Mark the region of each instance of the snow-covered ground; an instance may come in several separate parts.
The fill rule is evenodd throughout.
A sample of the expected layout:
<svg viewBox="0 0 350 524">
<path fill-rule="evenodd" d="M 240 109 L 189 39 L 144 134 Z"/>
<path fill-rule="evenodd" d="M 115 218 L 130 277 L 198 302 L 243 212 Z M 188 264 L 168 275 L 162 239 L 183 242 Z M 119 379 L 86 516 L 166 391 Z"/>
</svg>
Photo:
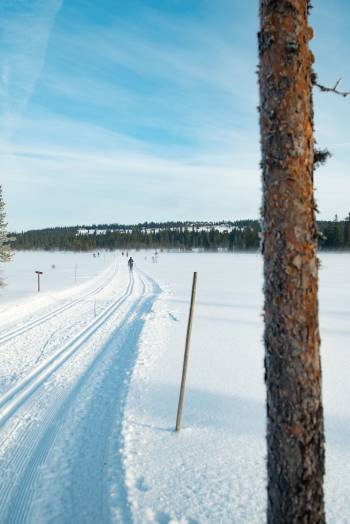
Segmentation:
<svg viewBox="0 0 350 524">
<path fill-rule="evenodd" d="M 104 268 L 111 261 L 115 254 L 107 251 L 101 251 L 99 255 L 94 257 L 92 253 L 48 251 L 20 251 L 14 253 L 11 262 L 6 264 L 1 264 L 1 268 L 0 276 L 5 280 L 6 286 L 0 289 L 0 304 L 2 305 L 10 300 L 14 301 L 25 296 L 31 295 L 37 293 L 37 276 L 34 271 L 42 271 L 41 284 L 41 292 L 47 292 L 60 290 L 64 287 L 83 283 L 100 273 Z"/>
<path fill-rule="evenodd" d="M 132 252 L 136 265 L 133 274 L 128 273 L 125 257 L 116 252 L 95 260 L 91 254 L 54 254 L 56 262 L 50 260 L 51 253 L 21 253 L 17 255 L 18 267 L 34 266 L 47 257 L 46 275 L 55 263 L 53 285 L 37 297 L 22 283 L 17 270 L 7 268 L 5 275 L 14 274 L 1 298 L 0 335 L 0 457 L 2 474 L 0 480 L 0 522 L 116 523 L 261 523 L 265 521 L 265 463 L 263 358 L 261 306 L 262 268 L 260 256 L 251 254 L 160 253 L 156 264 L 150 252 Z M 328 523 L 350 522 L 350 460 L 349 353 L 350 283 L 347 278 L 350 256 L 345 254 L 322 254 L 320 295 L 322 346 L 327 443 L 327 466 L 326 489 Z M 193 270 L 198 272 L 198 287 L 182 430 L 176 434 L 174 429 Z M 81 281 L 74 283 L 74 264 L 81 268 Z M 67 280 L 57 261 L 67 268 Z"/>
</svg>

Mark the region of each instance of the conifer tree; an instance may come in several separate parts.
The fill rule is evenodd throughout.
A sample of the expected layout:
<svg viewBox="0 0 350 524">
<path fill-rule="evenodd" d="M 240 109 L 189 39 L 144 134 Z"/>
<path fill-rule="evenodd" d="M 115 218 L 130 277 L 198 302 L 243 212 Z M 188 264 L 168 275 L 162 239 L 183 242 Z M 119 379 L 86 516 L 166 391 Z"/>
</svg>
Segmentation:
<svg viewBox="0 0 350 524">
<path fill-rule="evenodd" d="M 350 213 L 349 213 L 345 221 L 344 228 L 344 246 L 345 248 L 349 248 L 350 246 Z"/>
<path fill-rule="evenodd" d="M 343 247 L 344 243 L 344 233 L 343 229 L 342 224 L 340 224 L 338 217 L 336 213 L 333 224 L 334 238 L 334 247 L 337 249 Z"/>
<path fill-rule="evenodd" d="M 0 262 L 8 262 L 11 258 L 11 253 L 9 244 L 9 240 L 6 230 L 7 224 L 5 221 L 6 216 L 5 211 L 5 205 L 3 199 L 2 192 L 2 188 L 0 185 Z M 3 280 L 0 277 L 0 286 L 3 286 L 4 284 Z"/>
</svg>

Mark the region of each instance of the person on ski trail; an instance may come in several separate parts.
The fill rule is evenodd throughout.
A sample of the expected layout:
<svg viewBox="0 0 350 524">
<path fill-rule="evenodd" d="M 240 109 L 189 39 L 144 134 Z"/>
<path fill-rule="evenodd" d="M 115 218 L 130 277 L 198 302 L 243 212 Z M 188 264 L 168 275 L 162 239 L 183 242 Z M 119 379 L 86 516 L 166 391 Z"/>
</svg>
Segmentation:
<svg viewBox="0 0 350 524">
<path fill-rule="evenodd" d="M 132 271 L 133 269 L 134 261 L 132 257 L 130 257 L 128 261 L 129 270 Z"/>
</svg>

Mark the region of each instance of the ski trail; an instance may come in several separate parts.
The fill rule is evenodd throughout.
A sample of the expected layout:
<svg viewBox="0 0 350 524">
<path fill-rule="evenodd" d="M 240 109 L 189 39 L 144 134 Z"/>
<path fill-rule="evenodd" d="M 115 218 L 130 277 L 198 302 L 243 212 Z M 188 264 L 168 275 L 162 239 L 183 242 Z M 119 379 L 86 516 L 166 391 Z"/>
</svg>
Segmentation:
<svg viewBox="0 0 350 524">
<path fill-rule="evenodd" d="M 118 299 L 109 306 L 95 319 L 63 346 L 40 365 L 29 373 L 23 380 L 5 393 L 0 400 L 0 428 L 7 420 L 30 396 L 36 389 L 44 384 L 45 380 L 61 366 L 70 356 L 76 352 L 87 339 L 93 335 L 96 331 L 120 306 L 132 292 L 133 283 L 133 279 L 130 277 L 128 288 L 122 297 Z"/>
<path fill-rule="evenodd" d="M 23 381 L 10 390 L 1 398 L 0 403 L 3 409 L 0 408 L 0 417 L 3 426 L 27 399 L 28 401 L 40 386 L 43 386 L 46 379 L 51 375 L 54 370 L 50 368 L 47 370 L 48 365 L 53 361 L 53 365 L 57 364 L 55 355 L 45 362 Z M 37 464 L 39 458 L 34 453 L 37 439 L 39 434 L 45 433 L 46 427 L 55 421 L 55 415 L 56 411 L 53 409 L 47 412 L 44 419 L 40 421 L 40 427 L 36 427 L 35 420 L 33 425 L 29 420 L 30 425 L 34 426 L 34 430 L 22 433 L 17 440 L 13 454 L 10 458 L 9 470 L 15 473 L 18 478 L 21 478 L 26 467 L 27 460 L 31 460 L 33 470 Z M 2 479 L 2 485 L 0 491 L 0 517 L 3 513 L 2 508 L 6 505 L 6 501 L 10 497 L 13 486 L 12 479 L 8 476 L 5 468 L 3 468 L 4 475 Z M 125 293 L 116 301 L 120 306 L 128 295 L 132 293 L 133 279 L 129 278 L 127 289 Z M 65 391 L 61 389 L 54 391 L 56 407 L 62 401 Z M 41 456 L 50 441 L 48 432 L 45 438 L 46 444 L 40 452 Z M 0 448 L 1 449 L 8 436 L 7 432 L 3 432 Z M 13 432 L 22 425 L 18 422 L 13 429 L 11 428 Z M 46 375 L 42 376 L 40 374 L 42 367 Z M 71 355 L 66 355 L 65 361 Z M 19 501 L 21 498 L 21 493 L 19 493 Z M 45 405 L 41 408 L 45 410 Z"/>
<path fill-rule="evenodd" d="M 43 420 L 23 435 L 9 465 L 11 470 L 16 472 L 17 479 L 14 485 L 7 481 L 0 497 L 0 513 L 6 522 L 14 523 L 58 521 L 63 523 L 80 522 L 102 523 L 114 521 L 128 523 L 132 521 L 124 481 L 124 471 L 120 449 L 122 445 L 121 432 L 123 413 L 132 369 L 136 360 L 138 348 L 138 339 L 142 329 L 145 315 L 149 313 L 159 288 L 148 276 L 139 274 L 138 279 L 142 288 L 107 341 L 98 351 L 87 369 L 83 370 L 70 392 L 63 390 L 57 392 L 53 409 L 48 410 Z M 50 500 L 44 500 L 43 492 L 54 479 L 55 487 Z M 133 276 L 129 276 L 129 287 L 133 288 Z M 63 505 L 64 515 L 58 513 Z"/>
<path fill-rule="evenodd" d="M 27 322 L 21 326 L 10 331 L 5 332 L 4 334 L 0 335 L 0 344 L 5 343 L 19 336 L 53 318 L 80 303 L 88 298 L 97 294 L 107 287 L 114 277 L 117 270 L 116 267 L 112 274 L 106 279 L 104 283 L 100 285 L 96 288 L 80 297 L 73 300 L 67 304 L 65 304 L 33 320 Z"/>
</svg>

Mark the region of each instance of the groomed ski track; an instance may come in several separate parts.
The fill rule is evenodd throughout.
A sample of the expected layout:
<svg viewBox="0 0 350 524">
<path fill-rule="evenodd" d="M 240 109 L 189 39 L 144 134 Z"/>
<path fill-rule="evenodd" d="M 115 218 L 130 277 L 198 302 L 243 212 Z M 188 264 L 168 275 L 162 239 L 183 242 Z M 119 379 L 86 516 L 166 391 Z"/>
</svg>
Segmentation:
<svg viewBox="0 0 350 524">
<path fill-rule="evenodd" d="M 126 493 L 121 451 L 123 446 L 121 431 L 124 407 L 131 375 L 137 357 L 139 337 L 145 320 L 160 289 L 157 284 L 144 273 L 136 269 L 131 273 L 121 264 L 116 272 L 114 267 L 104 282 L 89 292 L 18 327 L 1 333 L 2 347 L 7 349 L 9 340 L 20 343 L 30 330 L 31 343 L 40 344 L 42 329 L 49 325 L 51 330 L 59 319 L 74 308 L 76 318 L 85 314 L 84 303 L 93 295 L 104 292 L 103 306 L 97 314 L 86 321 L 83 326 L 77 321 L 74 334 L 69 338 L 63 333 L 40 360 L 33 358 L 34 363 L 13 386 L 8 388 L 0 399 L 0 458 L 1 466 L 0 495 L 0 523 L 44 523 L 49 522 L 72 523 L 107 523 L 111 522 L 130 523 L 132 519 Z"/>
<path fill-rule="evenodd" d="M 114 270 L 112 274 L 108 276 L 104 283 L 101 284 L 91 291 L 85 293 L 81 296 L 70 301 L 61 306 L 57 307 L 50 311 L 32 320 L 27 321 L 20 326 L 11 330 L 7 330 L 4 334 L 0 332 L 0 344 L 7 342 L 28 331 L 56 317 L 60 314 L 66 311 L 79 304 L 83 301 L 98 294 L 100 292 L 110 283 L 114 275 Z"/>
</svg>

